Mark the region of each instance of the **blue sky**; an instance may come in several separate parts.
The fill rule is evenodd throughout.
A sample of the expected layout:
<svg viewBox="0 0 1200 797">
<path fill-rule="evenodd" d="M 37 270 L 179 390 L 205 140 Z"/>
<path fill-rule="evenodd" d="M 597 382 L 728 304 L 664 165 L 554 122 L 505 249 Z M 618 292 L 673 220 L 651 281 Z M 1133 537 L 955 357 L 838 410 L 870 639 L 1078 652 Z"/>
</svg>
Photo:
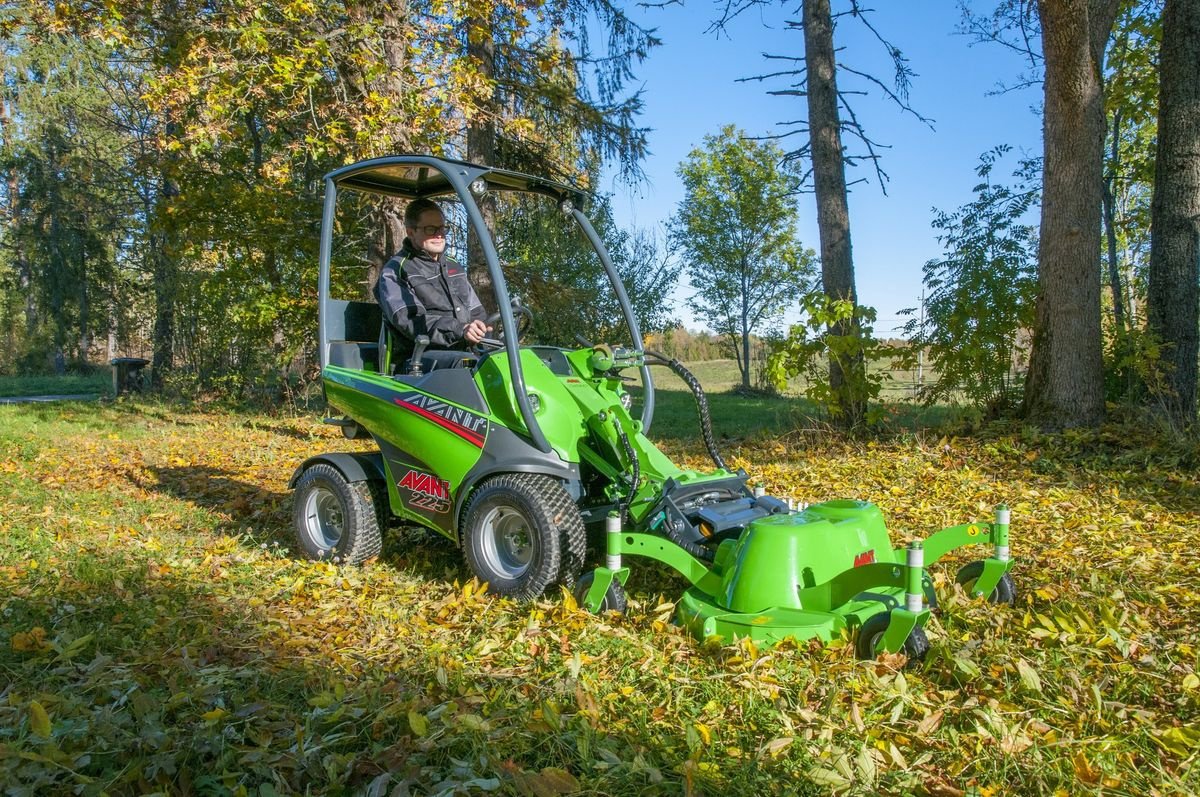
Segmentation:
<svg viewBox="0 0 1200 797">
<path fill-rule="evenodd" d="M 1016 53 L 993 44 L 974 44 L 958 31 L 961 13 L 951 0 L 880 1 L 870 20 L 880 33 L 904 52 L 917 76 L 912 80 L 910 102 L 920 113 L 933 119 L 933 129 L 898 108 L 877 91 L 853 98 L 856 112 L 873 139 L 891 147 L 883 152 L 883 167 L 890 177 L 885 197 L 875 183 L 854 185 L 850 195 L 851 232 L 859 300 L 879 311 L 878 335 L 903 322 L 897 311 L 920 303 L 922 264 L 943 252 L 930 225 L 934 207 L 949 211 L 971 200 L 979 154 L 999 144 L 1011 144 L 1015 153 L 1041 154 L 1040 119 L 1031 109 L 1040 103 L 1040 87 L 994 94 L 1000 83 L 1015 84 L 1026 65 Z M 802 55 L 802 33 L 783 29 L 783 20 L 800 16 L 775 10 L 747 12 L 722 36 L 706 31 L 716 7 L 700 1 L 686 6 L 630 11 L 644 25 L 656 28 L 663 43 L 638 70 L 645 102 L 644 123 L 650 128 L 647 182 L 632 190 L 613 185 L 616 220 L 623 225 L 660 230 L 683 196 L 675 168 L 703 138 L 731 122 L 752 135 L 781 133 L 784 121 L 807 117 L 803 98 L 767 96 L 767 87 L 782 88 L 784 83 L 737 82 L 779 67 L 761 57 L 763 53 Z M 840 61 L 888 80 L 892 73 L 882 46 L 859 21 L 843 17 L 834 33 Z M 815 202 L 808 193 L 798 199 L 801 237 L 805 245 L 819 251 Z M 679 302 L 676 314 L 691 328 L 703 327 Z M 851 84 L 840 75 L 839 89 L 867 88 L 864 83 Z M 865 165 L 848 173 L 848 179 L 870 175 Z M 1000 168 L 995 175 L 1003 180 L 1011 169 Z M 685 283 L 676 298 L 690 293 Z"/>
</svg>

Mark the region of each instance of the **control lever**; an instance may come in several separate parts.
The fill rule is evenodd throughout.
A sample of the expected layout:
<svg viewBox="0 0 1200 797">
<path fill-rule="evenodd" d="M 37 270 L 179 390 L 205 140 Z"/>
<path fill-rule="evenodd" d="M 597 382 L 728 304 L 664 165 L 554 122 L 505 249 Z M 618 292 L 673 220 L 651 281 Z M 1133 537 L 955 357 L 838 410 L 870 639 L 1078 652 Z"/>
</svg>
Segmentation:
<svg viewBox="0 0 1200 797">
<path fill-rule="evenodd" d="M 430 342 L 430 338 L 426 335 L 418 335 L 415 339 L 415 347 L 410 362 L 409 376 L 420 376 L 423 374 L 421 366 L 421 359 Z"/>
</svg>

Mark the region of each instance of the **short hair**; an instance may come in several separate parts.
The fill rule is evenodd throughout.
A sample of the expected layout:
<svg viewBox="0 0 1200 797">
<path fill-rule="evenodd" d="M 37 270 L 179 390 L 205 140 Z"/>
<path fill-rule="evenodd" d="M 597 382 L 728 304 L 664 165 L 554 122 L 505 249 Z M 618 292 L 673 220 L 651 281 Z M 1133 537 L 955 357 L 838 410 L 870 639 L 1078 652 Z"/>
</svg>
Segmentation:
<svg viewBox="0 0 1200 797">
<path fill-rule="evenodd" d="M 427 198 L 419 198 L 410 202 L 405 209 L 404 217 L 405 227 L 408 229 L 416 229 L 419 218 L 422 214 L 429 210 L 435 210 L 442 214 L 444 219 L 444 213 L 439 205 L 435 202 Z"/>
</svg>

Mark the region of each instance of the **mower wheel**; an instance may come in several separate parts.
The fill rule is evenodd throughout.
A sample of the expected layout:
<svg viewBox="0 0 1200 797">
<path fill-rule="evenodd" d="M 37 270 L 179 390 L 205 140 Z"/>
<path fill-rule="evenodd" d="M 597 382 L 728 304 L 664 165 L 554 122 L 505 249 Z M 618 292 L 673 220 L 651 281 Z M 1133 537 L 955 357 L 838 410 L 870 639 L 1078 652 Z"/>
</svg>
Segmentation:
<svg viewBox="0 0 1200 797">
<path fill-rule="evenodd" d="M 488 479 L 473 492 L 463 512 L 460 531 L 464 557 L 469 568 L 482 581 L 488 583 L 490 592 L 520 599 L 536 598 L 554 583 L 572 584 L 582 564 L 586 543 L 585 528 L 577 507 L 560 484 L 550 477 L 536 474 L 505 474 Z"/>
<path fill-rule="evenodd" d="M 890 624 L 891 614 L 887 611 L 882 611 L 867 619 L 859 628 L 855 644 L 856 656 L 861 659 L 872 660 L 877 659 L 876 646 Z M 922 628 L 918 626 L 913 628 L 903 645 L 902 650 L 908 660 L 907 666 L 914 666 L 925 658 L 930 648 L 927 636 Z"/>
<path fill-rule="evenodd" d="M 359 564 L 379 554 L 381 548 L 380 511 L 384 501 L 381 483 L 374 481 L 349 482 L 337 468 L 325 463 L 318 463 L 309 468 L 300 476 L 295 488 L 293 523 L 297 550 L 308 559 L 329 560 L 346 564 Z"/>
<path fill-rule="evenodd" d="M 624 614 L 628 607 L 627 597 L 620 582 L 614 578 L 604 595 L 597 613 L 601 614 L 612 611 Z M 594 581 L 594 571 L 588 571 L 578 579 L 573 590 L 573 595 L 579 608 L 585 608 L 584 603 Z"/>
<path fill-rule="evenodd" d="M 1009 573 L 1005 573 L 987 598 L 989 602 L 995 604 L 1015 605 L 1016 595 L 1015 584 Z M 983 562 L 977 561 L 968 564 L 959 570 L 956 576 L 956 581 L 968 595 L 971 595 L 977 581 L 983 570 Z"/>
</svg>

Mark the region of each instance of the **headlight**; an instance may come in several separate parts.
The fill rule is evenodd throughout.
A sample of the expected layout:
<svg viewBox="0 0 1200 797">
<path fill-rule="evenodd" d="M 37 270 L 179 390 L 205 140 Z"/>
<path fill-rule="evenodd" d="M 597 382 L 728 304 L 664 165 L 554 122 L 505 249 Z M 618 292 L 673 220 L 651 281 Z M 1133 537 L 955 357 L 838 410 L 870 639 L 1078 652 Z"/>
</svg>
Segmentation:
<svg viewBox="0 0 1200 797">
<path fill-rule="evenodd" d="M 527 396 L 532 412 L 536 414 L 540 411 L 541 407 L 540 397 L 535 393 L 529 393 Z"/>
</svg>

